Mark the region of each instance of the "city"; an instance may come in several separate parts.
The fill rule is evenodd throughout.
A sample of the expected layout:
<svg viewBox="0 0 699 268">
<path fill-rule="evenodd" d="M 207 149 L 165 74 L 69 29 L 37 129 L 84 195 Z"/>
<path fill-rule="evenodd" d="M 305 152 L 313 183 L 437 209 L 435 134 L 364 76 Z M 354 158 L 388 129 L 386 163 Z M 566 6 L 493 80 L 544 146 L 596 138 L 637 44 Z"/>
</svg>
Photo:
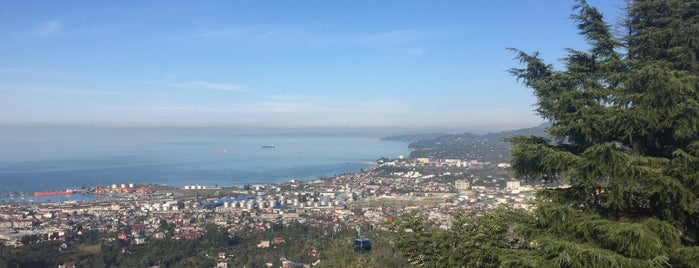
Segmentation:
<svg viewBox="0 0 699 268">
<path fill-rule="evenodd" d="M 474 160 L 417 158 L 407 159 L 401 157 L 396 159 L 381 159 L 367 170 L 309 181 L 291 181 L 268 185 L 259 184 L 236 187 L 205 186 L 197 185 L 181 187 L 119 185 L 89 190 L 105 196 L 103 201 L 46 203 L 8 203 L 0 205 L 0 237 L 5 245 L 17 247 L 43 240 L 70 241 L 71 237 L 90 230 L 112 234 L 111 239 L 123 240 L 133 244 L 144 244 L 159 239 L 184 239 L 201 238 L 207 226 L 213 224 L 231 232 L 246 230 L 264 231 L 276 224 L 307 224 L 313 226 L 353 228 L 364 226 L 371 228 L 382 228 L 383 224 L 405 213 L 418 213 L 435 227 L 445 229 L 450 227 L 454 213 L 465 212 L 483 213 L 500 206 L 530 210 L 533 193 L 544 186 L 525 185 L 510 177 L 507 163 L 491 163 Z M 284 240 L 280 237 L 259 241 L 258 250 L 263 250 L 273 244 Z"/>
</svg>

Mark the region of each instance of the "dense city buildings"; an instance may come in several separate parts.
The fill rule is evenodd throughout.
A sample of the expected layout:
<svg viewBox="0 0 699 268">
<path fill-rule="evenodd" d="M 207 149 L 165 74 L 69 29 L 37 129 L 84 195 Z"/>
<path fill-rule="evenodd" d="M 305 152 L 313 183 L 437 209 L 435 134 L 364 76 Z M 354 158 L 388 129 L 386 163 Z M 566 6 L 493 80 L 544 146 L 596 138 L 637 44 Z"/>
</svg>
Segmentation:
<svg viewBox="0 0 699 268">
<path fill-rule="evenodd" d="M 97 232 L 110 241 L 120 241 L 120 244 L 143 245 L 164 239 L 171 240 L 202 239 L 212 225 L 230 234 L 238 232 L 264 232 L 282 226 L 295 226 L 304 225 L 314 228 L 329 228 L 333 230 L 362 228 L 386 230 L 386 224 L 405 214 L 420 215 L 431 228 L 449 229 L 456 213 L 471 212 L 477 215 L 501 207 L 531 210 L 534 190 L 544 186 L 524 184 L 512 178 L 506 165 L 475 160 L 418 158 L 410 159 L 400 157 L 396 159 L 379 159 L 372 167 L 362 171 L 309 181 L 290 181 L 273 184 L 259 184 L 230 187 L 195 185 L 180 187 L 124 184 L 75 190 L 76 195 L 94 197 L 89 201 L 33 202 L 30 198 L 18 199 L 0 205 L 0 239 L 5 246 L 22 247 L 39 241 L 65 241 L 66 247 L 86 232 Z M 263 251 L 285 242 L 285 237 L 261 237 L 252 251 Z M 219 260 L 217 267 L 228 267 L 232 258 Z M 308 256 L 320 261 L 315 253 Z M 220 252 L 227 255 L 235 252 Z M 308 264 L 296 264 L 300 267 Z"/>
<path fill-rule="evenodd" d="M 154 239 L 185 239 L 198 237 L 206 224 L 215 224 L 231 231 L 245 229 L 265 229 L 276 223 L 297 223 L 319 225 L 369 225 L 379 229 L 382 223 L 406 212 L 420 212 L 437 227 L 449 228 L 451 215 L 459 211 L 483 212 L 499 206 L 529 209 L 534 186 L 524 185 L 510 177 L 508 171 L 497 164 L 455 159 L 430 159 L 422 158 L 411 160 L 399 158 L 378 163 L 368 170 L 310 181 L 292 181 L 269 185 L 248 185 L 237 187 L 187 186 L 180 188 L 157 186 L 116 186 L 93 189 L 85 194 L 103 194 L 106 201 L 44 203 L 22 202 L 5 203 L 0 206 L 0 238 L 6 245 L 21 246 L 22 236 L 35 235 L 47 240 L 64 239 L 66 234 L 84 230 L 95 230 L 114 233 L 116 239 L 129 239 L 134 243 L 146 243 Z M 170 233 L 162 228 L 164 222 L 172 226 Z M 130 233 L 123 233 L 122 226 L 130 226 Z"/>
</svg>

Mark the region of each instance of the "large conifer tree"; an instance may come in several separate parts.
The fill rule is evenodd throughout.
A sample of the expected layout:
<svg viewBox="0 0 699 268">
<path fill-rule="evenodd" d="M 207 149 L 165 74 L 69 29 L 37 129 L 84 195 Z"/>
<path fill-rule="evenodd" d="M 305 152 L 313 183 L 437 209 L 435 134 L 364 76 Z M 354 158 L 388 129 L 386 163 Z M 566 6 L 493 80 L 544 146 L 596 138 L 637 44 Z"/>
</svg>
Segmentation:
<svg viewBox="0 0 699 268">
<path fill-rule="evenodd" d="M 698 265 L 699 211 L 699 0 L 636 0 L 629 3 L 624 37 L 615 38 L 599 12 L 584 1 L 579 1 L 574 18 L 591 48 L 586 52 L 570 50 L 564 70 L 557 71 L 534 55 L 518 52 L 518 57 L 526 67 L 512 70 L 513 74 L 533 90 L 538 100 L 537 112 L 553 123 L 549 130 L 552 141 L 529 137 L 513 137 L 513 166 L 518 176 L 530 179 L 567 180 L 571 188 L 541 192 L 544 209 L 539 213 L 540 219 L 550 221 L 547 225 L 563 225 L 561 232 L 572 234 L 580 241 L 611 250 L 627 258 L 637 259 L 670 258 L 669 263 L 683 263 L 682 259 L 694 255 L 693 265 Z M 557 214 L 565 212 L 588 218 L 576 224 L 588 225 L 587 230 L 575 230 L 567 220 L 547 219 L 541 212 Z"/>
<path fill-rule="evenodd" d="M 510 70 L 515 76 L 533 91 L 537 98 L 536 111 L 553 124 L 548 130 L 551 140 L 535 137 L 512 137 L 512 167 L 519 178 L 535 181 L 541 180 L 565 182 L 571 187 L 541 191 L 534 215 L 505 210 L 496 211 L 497 217 L 475 217 L 471 215 L 460 215 L 451 230 L 433 236 L 455 244 L 447 245 L 412 234 L 403 238 L 402 243 L 428 245 L 423 249 L 415 248 L 403 252 L 410 257 L 421 256 L 427 265 L 549 267 L 699 267 L 699 0 L 635 0 L 629 2 L 621 36 L 616 36 L 597 9 L 580 0 L 575 7 L 573 18 L 591 47 L 586 52 L 569 49 L 563 70 L 556 70 L 541 60 L 536 53 L 530 54 L 514 49 L 523 67 Z M 395 223 L 393 228 L 399 235 L 403 226 Z M 479 239 L 500 243 L 474 243 Z M 462 249 L 463 254 L 454 254 L 454 248 Z M 448 241 L 443 237 L 458 237 Z"/>
<path fill-rule="evenodd" d="M 513 138 L 513 166 L 519 176 L 529 179 L 567 179 L 573 187 L 555 193 L 557 202 L 585 210 L 590 210 L 612 219 L 633 221 L 654 218 L 667 222 L 683 231 L 682 237 L 693 244 L 697 241 L 699 178 L 699 7 L 699 1 L 684 0 L 636 0 L 628 8 L 627 35 L 617 41 L 596 9 L 581 1 L 576 8 L 580 13 L 573 17 L 579 22 L 578 26 L 592 47 L 589 52 L 572 51 L 566 59 L 566 70 L 554 71 L 550 65 L 545 65 L 536 56 L 519 52 L 518 58 L 527 66 L 522 69 L 512 69 L 513 73 L 535 92 L 538 99 L 538 112 L 554 124 L 548 131 L 554 141 L 523 137 Z"/>
</svg>

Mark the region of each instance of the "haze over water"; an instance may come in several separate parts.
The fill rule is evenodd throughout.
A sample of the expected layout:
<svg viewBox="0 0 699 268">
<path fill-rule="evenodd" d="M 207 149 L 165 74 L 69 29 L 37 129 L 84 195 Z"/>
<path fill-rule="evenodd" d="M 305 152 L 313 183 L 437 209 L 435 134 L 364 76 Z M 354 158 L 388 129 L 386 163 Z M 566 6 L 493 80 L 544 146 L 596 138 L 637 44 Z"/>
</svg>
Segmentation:
<svg viewBox="0 0 699 268">
<path fill-rule="evenodd" d="M 149 183 L 178 186 L 191 185 L 216 185 L 227 186 L 251 183 L 272 183 L 294 179 L 305 180 L 357 171 L 370 166 L 366 163 L 382 157 L 394 158 L 409 153 L 408 144 L 404 143 L 379 140 L 379 136 L 366 134 L 308 133 L 293 132 L 281 133 L 258 133 L 230 128 L 158 128 L 17 127 L 3 128 L 0 134 L 0 188 L 3 192 L 54 190 L 86 186 L 136 183 L 140 184 Z M 275 145 L 270 149 L 263 149 L 262 145 Z"/>
</svg>

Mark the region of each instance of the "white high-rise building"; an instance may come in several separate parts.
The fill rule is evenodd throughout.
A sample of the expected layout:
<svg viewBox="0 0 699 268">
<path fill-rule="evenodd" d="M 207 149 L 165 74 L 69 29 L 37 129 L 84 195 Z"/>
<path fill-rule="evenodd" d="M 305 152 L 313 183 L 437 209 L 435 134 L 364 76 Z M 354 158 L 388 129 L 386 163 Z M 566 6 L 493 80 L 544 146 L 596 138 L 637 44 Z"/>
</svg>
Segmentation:
<svg viewBox="0 0 699 268">
<path fill-rule="evenodd" d="M 455 188 L 458 190 L 469 190 L 470 188 L 470 182 L 467 180 L 456 180 L 455 183 Z"/>
<path fill-rule="evenodd" d="M 514 190 L 518 190 L 520 187 L 520 182 L 517 180 L 511 179 L 513 180 L 507 181 L 506 186 L 507 189 Z"/>
</svg>

